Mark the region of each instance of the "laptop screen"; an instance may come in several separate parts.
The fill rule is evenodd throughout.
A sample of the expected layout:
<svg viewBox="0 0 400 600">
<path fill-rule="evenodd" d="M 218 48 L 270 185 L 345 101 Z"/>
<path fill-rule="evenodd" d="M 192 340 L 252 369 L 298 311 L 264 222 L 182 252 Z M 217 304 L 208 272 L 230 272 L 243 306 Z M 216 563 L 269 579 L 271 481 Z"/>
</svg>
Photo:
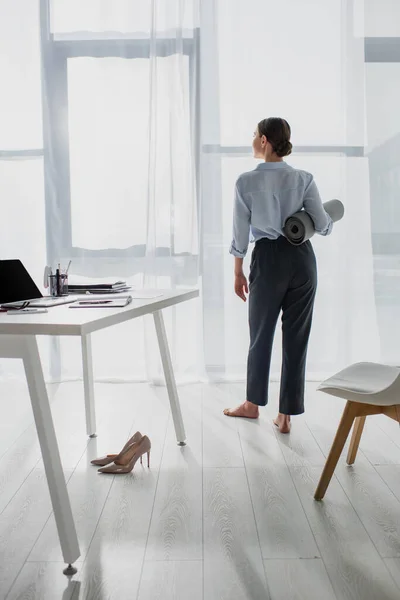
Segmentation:
<svg viewBox="0 0 400 600">
<path fill-rule="evenodd" d="M 20 260 L 0 260 L 0 304 L 40 298 L 43 296 Z"/>
</svg>

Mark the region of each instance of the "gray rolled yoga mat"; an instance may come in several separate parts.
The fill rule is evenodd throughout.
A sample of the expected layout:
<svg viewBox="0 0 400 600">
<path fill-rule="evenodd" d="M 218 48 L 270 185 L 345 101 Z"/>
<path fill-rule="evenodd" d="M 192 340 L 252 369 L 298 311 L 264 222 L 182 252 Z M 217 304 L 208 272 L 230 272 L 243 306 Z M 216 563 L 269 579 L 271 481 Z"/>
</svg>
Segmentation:
<svg viewBox="0 0 400 600">
<path fill-rule="evenodd" d="M 315 233 L 314 225 L 312 220 L 308 213 L 303 210 L 286 219 L 284 230 L 284 234 L 292 245 L 299 245 L 310 239 Z M 333 222 L 339 221 L 344 216 L 344 207 L 341 201 L 334 199 L 322 204 L 325 210 L 331 218 Z"/>
</svg>

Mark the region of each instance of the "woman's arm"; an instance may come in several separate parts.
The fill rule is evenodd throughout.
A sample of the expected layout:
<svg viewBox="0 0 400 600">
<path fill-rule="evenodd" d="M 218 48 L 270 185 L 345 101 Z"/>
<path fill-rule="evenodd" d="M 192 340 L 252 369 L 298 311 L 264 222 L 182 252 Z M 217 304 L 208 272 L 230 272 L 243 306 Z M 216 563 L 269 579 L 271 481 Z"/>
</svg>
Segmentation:
<svg viewBox="0 0 400 600">
<path fill-rule="evenodd" d="M 233 240 L 230 248 L 230 252 L 235 258 L 235 270 L 234 268 L 235 280 L 234 285 L 235 293 L 246 303 L 246 294 L 248 294 L 248 283 L 243 271 L 243 260 L 247 252 L 249 240 L 251 212 L 249 207 L 240 193 L 237 182 L 235 189 L 234 209 L 233 220 Z"/>
<path fill-rule="evenodd" d="M 235 276 L 239 276 L 243 274 L 243 259 L 241 258 L 235 257 L 235 268 L 234 270 Z"/>
<path fill-rule="evenodd" d="M 233 237 L 230 249 L 230 253 L 236 257 L 240 258 L 244 258 L 247 252 L 250 236 L 250 225 L 251 213 L 250 208 L 240 192 L 239 185 L 239 180 L 235 187 L 234 209 L 233 214 Z"/>
<path fill-rule="evenodd" d="M 234 273 L 235 275 L 235 280 L 234 287 L 236 295 L 241 298 L 245 303 L 247 299 L 246 294 L 248 294 L 248 283 L 243 271 L 243 259 L 241 258 L 235 257 L 235 269 Z"/>
<path fill-rule="evenodd" d="M 325 236 L 330 234 L 332 230 L 333 224 L 331 217 L 325 211 L 320 197 L 318 189 L 312 176 L 311 175 L 311 180 L 306 189 L 303 204 L 305 210 L 310 216 L 314 224 L 315 232 L 321 235 Z"/>
</svg>

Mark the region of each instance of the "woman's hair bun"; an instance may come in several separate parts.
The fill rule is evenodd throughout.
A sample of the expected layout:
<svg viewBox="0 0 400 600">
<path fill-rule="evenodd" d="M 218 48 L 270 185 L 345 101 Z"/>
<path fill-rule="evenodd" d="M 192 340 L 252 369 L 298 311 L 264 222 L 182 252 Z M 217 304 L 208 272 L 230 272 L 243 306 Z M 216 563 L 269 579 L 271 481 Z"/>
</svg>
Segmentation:
<svg viewBox="0 0 400 600">
<path fill-rule="evenodd" d="M 279 157 L 284 157 L 290 155 L 292 151 L 292 144 L 289 140 L 285 140 L 280 142 L 274 147 L 274 150 Z"/>
</svg>

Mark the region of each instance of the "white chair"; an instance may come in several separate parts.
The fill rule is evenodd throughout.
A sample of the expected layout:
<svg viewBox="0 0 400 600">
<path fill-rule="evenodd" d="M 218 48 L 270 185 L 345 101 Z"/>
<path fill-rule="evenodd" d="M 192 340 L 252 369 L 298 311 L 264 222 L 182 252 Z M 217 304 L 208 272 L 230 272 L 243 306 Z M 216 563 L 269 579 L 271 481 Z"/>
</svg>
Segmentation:
<svg viewBox="0 0 400 600">
<path fill-rule="evenodd" d="M 324 382 L 319 386 L 318 390 L 347 400 L 345 408 L 332 446 L 314 496 L 315 500 L 321 500 L 324 496 L 354 421 L 355 422 L 347 459 L 349 465 L 354 463 L 367 415 L 384 414 L 400 423 L 400 368 L 372 363 L 357 363 L 345 369 Z"/>
</svg>

